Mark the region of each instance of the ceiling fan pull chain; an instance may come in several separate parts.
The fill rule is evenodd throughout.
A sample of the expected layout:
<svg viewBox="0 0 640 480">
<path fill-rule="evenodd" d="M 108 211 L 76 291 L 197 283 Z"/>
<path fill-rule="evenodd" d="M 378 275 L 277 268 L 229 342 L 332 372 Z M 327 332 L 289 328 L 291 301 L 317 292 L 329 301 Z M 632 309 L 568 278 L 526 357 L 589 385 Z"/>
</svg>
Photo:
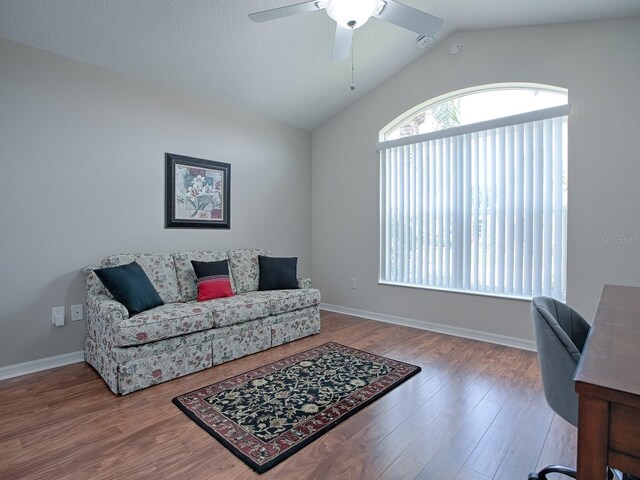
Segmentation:
<svg viewBox="0 0 640 480">
<path fill-rule="evenodd" d="M 353 44 L 354 42 L 352 40 L 351 49 L 351 82 L 350 87 L 349 87 L 351 91 L 355 91 L 356 87 L 355 83 L 354 82 L 354 48 Z"/>
</svg>

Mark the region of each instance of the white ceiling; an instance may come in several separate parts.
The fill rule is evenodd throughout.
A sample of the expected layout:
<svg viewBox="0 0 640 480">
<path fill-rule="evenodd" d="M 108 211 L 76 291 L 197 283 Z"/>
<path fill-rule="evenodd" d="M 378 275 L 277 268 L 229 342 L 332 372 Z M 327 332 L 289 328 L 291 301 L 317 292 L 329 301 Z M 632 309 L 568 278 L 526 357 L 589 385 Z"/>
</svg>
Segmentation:
<svg viewBox="0 0 640 480">
<path fill-rule="evenodd" d="M 329 61 L 335 24 L 323 11 L 257 24 L 248 20 L 247 13 L 303 1 L 292 0 L 0 0 L 0 36 L 18 42 L 168 87 L 189 95 L 265 116 L 292 126 L 312 130 L 427 51 L 416 46 L 416 34 L 374 19 L 356 31 L 354 43 L 357 91 L 349 91 L 351 68 L 349 59 L 335 64 Z M 441 41 L 453 32 L 463 30 L 566 22 L 640 15 L 640 0 L 400 0 L 406 4 L 443 18 L 445 23 L 435 42 Z"/>
</svg>

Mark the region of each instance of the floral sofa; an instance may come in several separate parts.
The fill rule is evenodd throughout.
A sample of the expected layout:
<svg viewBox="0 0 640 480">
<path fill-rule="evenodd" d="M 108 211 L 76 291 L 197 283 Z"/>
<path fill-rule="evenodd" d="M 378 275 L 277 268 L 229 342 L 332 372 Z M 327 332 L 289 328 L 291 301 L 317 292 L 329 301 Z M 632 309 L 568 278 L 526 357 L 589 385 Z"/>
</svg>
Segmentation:
<svg viewBox="0 0 640 480">
<path fill-rule="evenodd" d="M 164 253 L 125 254 L 106 257 L 99 266 L 88 266 L 84 268 L 87 292 L 87 335 L 85 343 L 85 358 L 99 373 L 113 392 L 122 395 L 300 338 L 320 332 L 319 290 L 311 288 L 310 280 L 298 278 L 298 289 L 258 291 L 259 273 L 258 255 L 270 255 L 267 250 L 243 249 L 227 251 L 187 251 L 170 254 Z M 141 266 L 165 304 L 130 317 L 126 308 L 112 297 L 93 270 L 99 268 L 126 264 L 135 261 Z M 230 280 L 235 296 L 196 303 L 196 279 L 191 260 L 209 262 L 218 261 L 228 259 Z"/>
</svg>

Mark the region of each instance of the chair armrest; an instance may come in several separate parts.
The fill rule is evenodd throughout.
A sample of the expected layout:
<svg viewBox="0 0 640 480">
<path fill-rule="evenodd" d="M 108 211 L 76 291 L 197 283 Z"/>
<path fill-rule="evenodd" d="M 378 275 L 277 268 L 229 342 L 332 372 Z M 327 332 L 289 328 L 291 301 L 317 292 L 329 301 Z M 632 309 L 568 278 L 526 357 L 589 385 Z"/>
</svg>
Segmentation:
<svg viewBox="0 0 640 480">
<path fill-rule="evenodd" d="M 311 288 L 311 279 L 309 278 L 305 278 L 299 277 L 297 278 L 298 282 L 298 288 L 302 289 L 305 288 Z"/>
</svg>

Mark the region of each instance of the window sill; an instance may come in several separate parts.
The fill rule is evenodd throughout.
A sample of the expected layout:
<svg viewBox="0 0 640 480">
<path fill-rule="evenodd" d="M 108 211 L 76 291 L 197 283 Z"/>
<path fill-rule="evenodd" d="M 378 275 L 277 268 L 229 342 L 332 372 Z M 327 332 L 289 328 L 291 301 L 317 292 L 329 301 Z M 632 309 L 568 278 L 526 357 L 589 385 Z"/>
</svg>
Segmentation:
<svg viewBox="0 0 640 480">
<path fill-rule="evenodd" d="M 457 289 L 442 287 L 427 286 L 383 281 L 378 279 L 378 284 L 382 285 L 409 288 L 419 289 L 461 294 L 482 296 L 487 297 L 491 297 L 503 299 L 512 300 L 531 302 L 533 297 L 529 296 L 506 294 L 501 294 L 489 292 L 481 292 Z M 560 300 L 564 302 L 564 299 Z"/>
</svg>

